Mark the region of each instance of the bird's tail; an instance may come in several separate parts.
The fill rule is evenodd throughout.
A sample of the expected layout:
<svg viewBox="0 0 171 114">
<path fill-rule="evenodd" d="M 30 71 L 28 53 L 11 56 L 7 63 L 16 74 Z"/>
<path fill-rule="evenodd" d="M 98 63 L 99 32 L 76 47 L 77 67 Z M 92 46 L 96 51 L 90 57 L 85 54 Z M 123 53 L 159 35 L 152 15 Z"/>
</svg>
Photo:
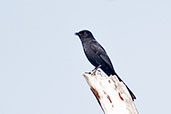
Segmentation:
<svg viewBox="0 0 171 114">
<path fill-rule="evenodd" d="M 131 96 L 133 101 L 136 99 L 135 95 L 133 93 L 128 87 L 121 79 L 116 73 L 117 78 L 118 76 L 119 81 L 122 81 L 127 88 Z"/>
<path fill-rule="evenodd" d="M 133 93 L 128 87 L 117 74 L 112 67 L 112 69 L 104 69 L 107 67 L 102 67 L 102 69 L 108 76 L 112 75 L 116 75 L 118 77 L 119 81 L 122 81 L 127 88 L 131 96 L 133 101 L 136 99 L 135 95 Z"/>
</svg>

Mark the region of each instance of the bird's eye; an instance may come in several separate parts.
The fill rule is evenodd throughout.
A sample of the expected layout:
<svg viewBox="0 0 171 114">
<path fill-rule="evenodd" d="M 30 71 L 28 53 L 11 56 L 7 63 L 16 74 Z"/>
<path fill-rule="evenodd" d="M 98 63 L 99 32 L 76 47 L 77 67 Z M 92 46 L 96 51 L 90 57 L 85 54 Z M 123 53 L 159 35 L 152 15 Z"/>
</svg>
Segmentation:
<svg viewBox="0 0 171 114">
<path fill-rule="evenodd" d="M 85 32 L 82 34 L 85 36 L 87 36 L 87 33 Z"/>
</svg>

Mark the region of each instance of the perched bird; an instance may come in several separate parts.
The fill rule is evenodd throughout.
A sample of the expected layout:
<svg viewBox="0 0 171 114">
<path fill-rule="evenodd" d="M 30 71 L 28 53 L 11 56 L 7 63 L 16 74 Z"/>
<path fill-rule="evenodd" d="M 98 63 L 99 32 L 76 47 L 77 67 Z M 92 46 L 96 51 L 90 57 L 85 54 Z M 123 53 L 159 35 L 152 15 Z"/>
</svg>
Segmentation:
<svg viewBox="0 0 171 114">
<path fill-rule="evenodd" d="M 117 76 L 119 80 L 123 82 L 127 88 L 132 98 L 132 100 L 136 99 L 135 95 L 133 93 L 121 79 L 116 73 L 110 60 L 109 57 L 104 49 L 96 40 L 91 32 L 87 30 L 83 30 L 77 33 L 75 33 L 80 39 L 82 43 L 83 49 L 87 58 L 94 67 L 95 65 L 95 69 L 100 68 L 109 76 L 111 75 L 115 75 Z"/>
</svg>

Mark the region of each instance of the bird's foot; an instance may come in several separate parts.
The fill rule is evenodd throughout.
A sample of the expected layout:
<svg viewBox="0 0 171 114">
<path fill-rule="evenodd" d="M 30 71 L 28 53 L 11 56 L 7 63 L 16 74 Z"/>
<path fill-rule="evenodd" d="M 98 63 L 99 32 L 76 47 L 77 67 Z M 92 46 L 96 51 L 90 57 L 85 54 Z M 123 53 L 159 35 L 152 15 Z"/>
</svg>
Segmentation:
<svg viewBox="0 0 171 114">
<path fill-rule="evenodd" d="M 96 73 L 99 67 L 100 69 L 101 65 L 99 65 L 99 66 L 94 68 L 91 72 L 84 72 L 87 74 L 96 75 Z"/>
<path fill-rule="evenodd" d="M 96 70 L 95 70 L 91 72 L 91 75 L 96 75 Z"/>
<path fill-rule="evenodd" d="M 101 65 L 99 65 L 99 66 L 94 68 L 91 73 L 92 75 L 96 75 L 96 73 L 99 67 L 100 69 Z"/>
<path fill-rule="evenodd" d="M 84 72 L 87 74 L 91 74 L 91 72 Z"/>
</svg>

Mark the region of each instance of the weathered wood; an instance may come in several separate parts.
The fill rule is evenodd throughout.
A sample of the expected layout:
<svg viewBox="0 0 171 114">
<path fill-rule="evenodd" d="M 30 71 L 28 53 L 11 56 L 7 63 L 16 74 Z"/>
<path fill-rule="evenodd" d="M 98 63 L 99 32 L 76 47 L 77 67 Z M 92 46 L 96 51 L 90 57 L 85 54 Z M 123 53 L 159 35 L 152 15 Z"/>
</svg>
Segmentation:
<svg viewBox="0 0 171 114">
<path fill-rule="evenodd" d="M 89 74 L 86 73 L 82 75 L 85 77 L 85 78 L 92 91 L 99 103 L 101 107 L 105 114 L 138 114 L 138 112 L 126 87 L 123 83 L 124 82 L 120 82 L 116 76 L 102 76 L 99 71 L 96 71 Z"/>
</svg>

